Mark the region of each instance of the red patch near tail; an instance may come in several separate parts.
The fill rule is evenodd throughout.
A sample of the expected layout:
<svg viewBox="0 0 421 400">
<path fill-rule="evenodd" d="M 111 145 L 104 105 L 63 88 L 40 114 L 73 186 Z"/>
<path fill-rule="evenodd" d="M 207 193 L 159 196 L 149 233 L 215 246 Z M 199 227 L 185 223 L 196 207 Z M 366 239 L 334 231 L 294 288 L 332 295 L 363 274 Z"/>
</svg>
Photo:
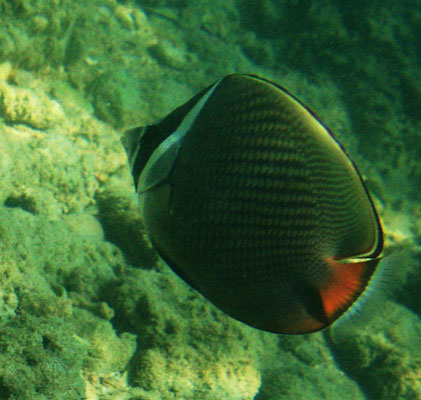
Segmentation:
<svg viewBox="0 0 421 400">
<path fill-rule="evenodd" d="M 354 301 L 358 298 L 365 288 L 372 273 L 377 263 L 371 268 L 371 262 L 376 260 L 363 261 L 358 263 L 354 263 L 342 264 L 331 258 L 327 261 L 332 270 L 332 275 L 328 282 L 320 289 L 320 293 L 323 303 L 325 312 L 330 322 L 337 318 L 351 306 Z"/>
</svg>

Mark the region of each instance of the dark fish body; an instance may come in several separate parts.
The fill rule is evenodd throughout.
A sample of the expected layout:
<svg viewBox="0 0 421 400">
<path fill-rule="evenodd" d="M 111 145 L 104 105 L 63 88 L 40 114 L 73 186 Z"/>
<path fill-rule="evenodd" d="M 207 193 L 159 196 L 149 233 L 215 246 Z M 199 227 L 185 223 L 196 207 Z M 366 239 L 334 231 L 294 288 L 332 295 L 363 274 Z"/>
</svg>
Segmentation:
<svg viewBox="0 0 421 400">
<path fill-rule="evenodd" d="M 382 228 L 371 199 L 356 167 L 336 139 L 308 108 L 284 89 L 264 79 L 249 75 L 230 75 L 213 84 L 154 125 L 130 130 L 123 140 L 127 150 L 148 236 L 159 254 L 177 274 L 227 314 L 251 326 L 272 332 L 296 334 L 317 331 L 329 325 L 346 311 L 363 292 L 375 270 L 383 247 Z"/>
</svg>

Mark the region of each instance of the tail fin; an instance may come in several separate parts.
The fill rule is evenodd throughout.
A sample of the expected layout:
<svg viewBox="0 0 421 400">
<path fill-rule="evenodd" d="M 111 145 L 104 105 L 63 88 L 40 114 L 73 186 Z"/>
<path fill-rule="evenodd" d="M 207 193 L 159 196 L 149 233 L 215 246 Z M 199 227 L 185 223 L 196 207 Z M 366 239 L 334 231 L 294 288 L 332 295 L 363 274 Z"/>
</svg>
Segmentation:
<svg viewBox="0 0 421 400">
<path fill-rule="evenodd" d="M 359 327 L 365 327 L 375 316 L 379 314 L 379 310 L 383 310 L 385 305 L 391 298 L 394 291 L 403 281 L 403 275 L 401 266 L 409 262 L 409 258 L 403 250 L 384 257 L 380 261 L 365 290 L 357 300 L 331 327 L 330 332 L 331 338 L 334 342 L 336 337 L 340 337 L 344 334 L 352 332 Z"/>
</svg>

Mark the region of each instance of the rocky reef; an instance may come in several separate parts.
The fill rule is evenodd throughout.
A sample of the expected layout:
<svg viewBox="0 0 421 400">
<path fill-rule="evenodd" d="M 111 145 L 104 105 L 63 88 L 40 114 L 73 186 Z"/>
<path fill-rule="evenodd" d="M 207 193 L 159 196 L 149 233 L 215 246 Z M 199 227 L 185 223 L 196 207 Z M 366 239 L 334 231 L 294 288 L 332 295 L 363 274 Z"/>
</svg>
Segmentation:
<svg viewBox="0 0 421 400">
<path fill-rule="evenodd" d="M 14 400 L 112 400 L 198 399 L 215 400 L 345 399 L 407 400 L 421 399 L 421 269 L 421 163 L 421 83 L 419 42 L 421 22 L 421 6 L 417 0 L 389 3 L 379 1 L 300 1 L 280 2 L 273 0 L 140 0 L 136 1 L 0 0 L 0 398 Z M 254 330 L 227 317 L 191 289 L 159 260 L 146 240 L 120 135 L 124 128 L 153 122 L 218 78 L 233 71 L 259 74 L 282 84 L 303 99 L 339 137 L 360 168 L 374 197 L 384 224 L 391 271 L 379 289 L 386 295 L 367 321 L 357 324 L 353 315 L 336 330 L 299 337 L 279 336 Z"/>
</svg>

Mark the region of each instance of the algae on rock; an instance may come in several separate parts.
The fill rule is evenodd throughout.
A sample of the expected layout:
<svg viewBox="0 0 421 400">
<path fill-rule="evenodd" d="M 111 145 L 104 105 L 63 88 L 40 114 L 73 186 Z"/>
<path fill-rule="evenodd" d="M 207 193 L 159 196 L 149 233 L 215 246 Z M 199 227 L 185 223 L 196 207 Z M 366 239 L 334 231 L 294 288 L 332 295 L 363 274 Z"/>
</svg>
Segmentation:
<svg viewBox="0 0 421 400">
<path fill-rule="evenodd" d="M 416 42 L 420 12 L 418 3 L 409 0 L 388 6 L 377 0 L 372 3 L 358 2 L 359 7 L 343 2 L 292 2 L 289 8 L 274 0 L 254 1 L 167 0 L 137 2 L 109 0 L 78 1 L 62 0 L 0 2 L 0 78 L 0 348 L 0 392 L 9 399 L 143 399 L 241 399 L 338 398 L 338 387 L 343 398 L 362 399 L 366 393 L 388 400 L 386 389 L 401 398 L 419 398 L 419 361 L 414 354 L 411 333 L 419 330 L 418 277 L 420 239 L 419 206 L 414 200 L 420 189 L 419 95 L 419 56 Z M 163 266 L 146 243 L 125 155 L 116 129 L 153 122 L 223 75 L 234 72 L 254 72 L 285 85 L 311 105 L 347 146 L 373 187 L 385 222 L 388 245 L 410 248 L 414 267 L 394 299 L 415 311 L 411 313 L 402 306 L 392 307 L 394 316 L 377 324 L 386 334 L 366 328 L 353 331 L 356 335 L 332 343 L 320 334 L 307 338 L 283 338 L 254 331 L 223 315 Z"/>
</svg>

